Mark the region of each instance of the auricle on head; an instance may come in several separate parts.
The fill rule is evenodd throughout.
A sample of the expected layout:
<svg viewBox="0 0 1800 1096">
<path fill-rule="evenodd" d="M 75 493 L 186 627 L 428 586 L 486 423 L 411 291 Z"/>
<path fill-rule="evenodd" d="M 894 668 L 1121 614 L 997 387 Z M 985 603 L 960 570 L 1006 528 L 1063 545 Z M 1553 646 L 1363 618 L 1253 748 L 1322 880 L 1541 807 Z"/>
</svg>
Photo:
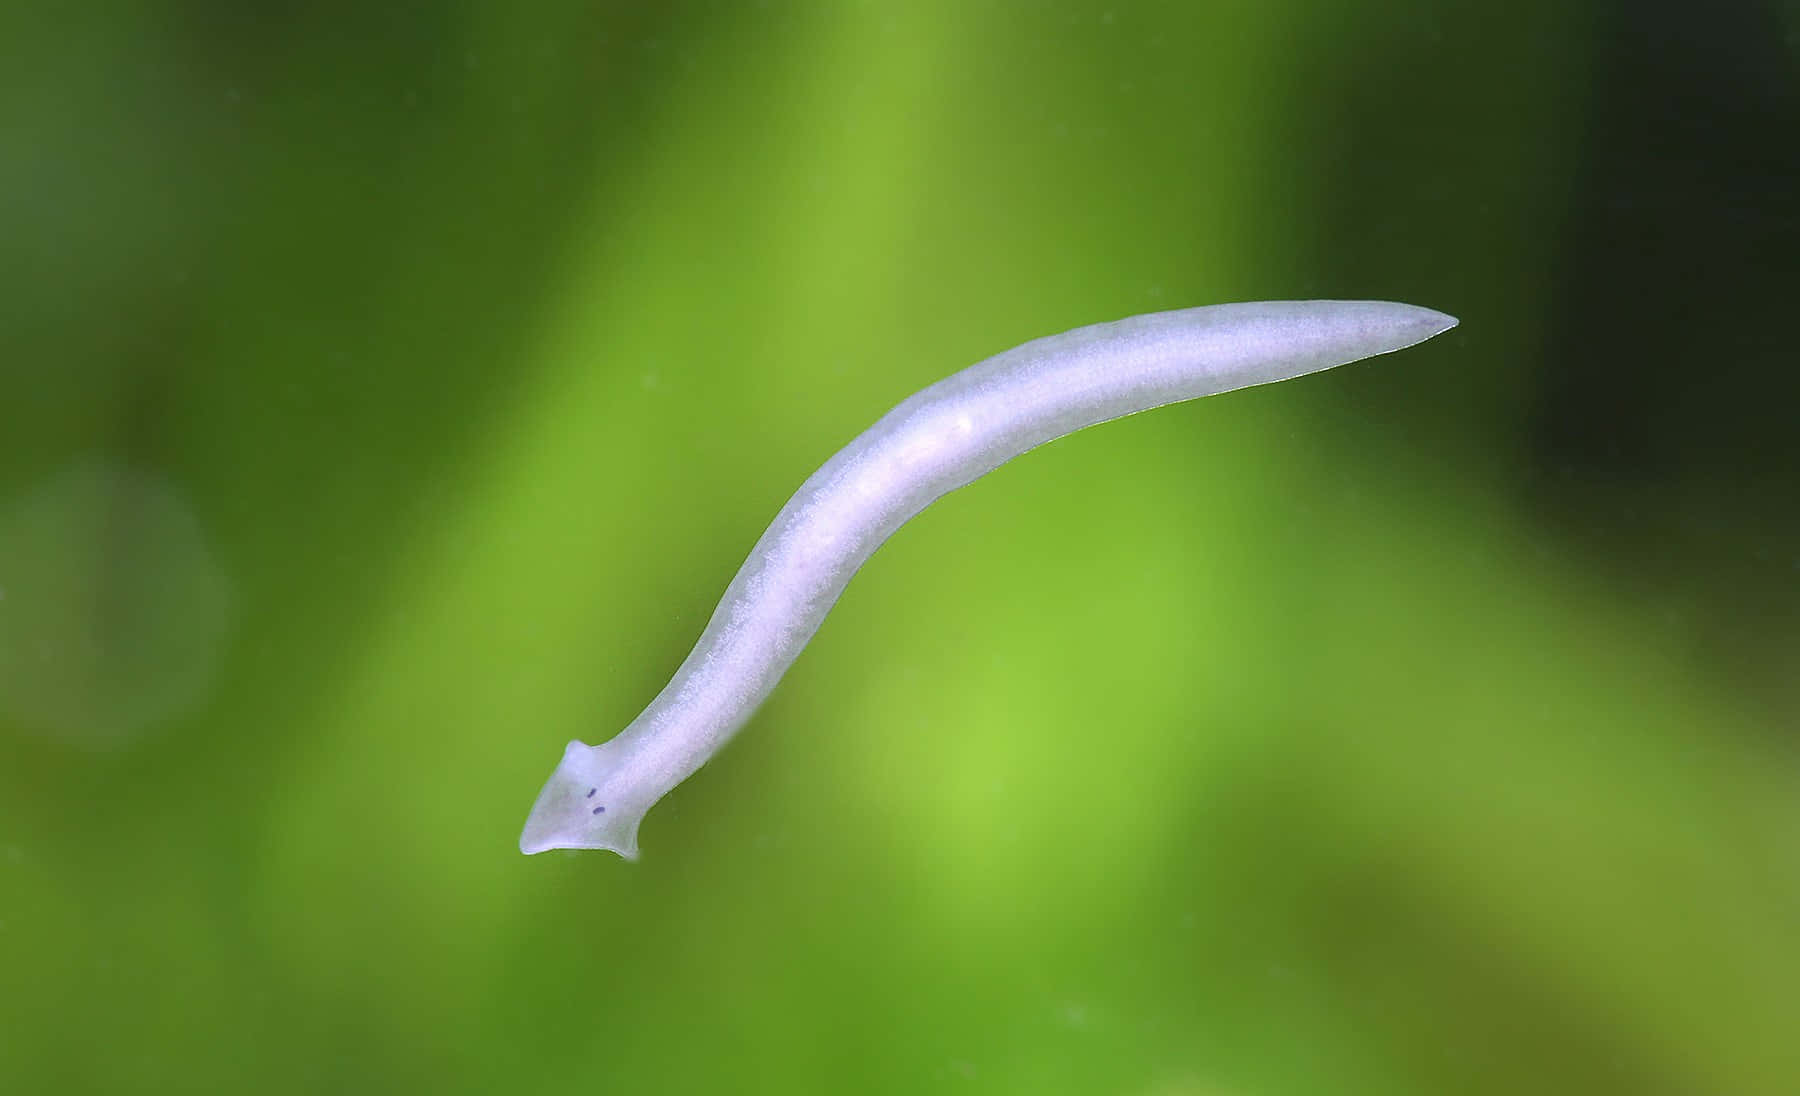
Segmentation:
<svg viewBox="0 0 1800 1096">
<path fill-rule="evenodd" d="M 559 764 L 539 794 L 520 837 L 520 850 L 527 855 L 555 849 L 606 849 L 632 861 L 638 859 L 638 827 L 650 804 L 622 794 L 627 791 L 616 778 L 619 768 L 613 742 L 591 747 L 578 741 L 570 741 Z"/>
</svg>

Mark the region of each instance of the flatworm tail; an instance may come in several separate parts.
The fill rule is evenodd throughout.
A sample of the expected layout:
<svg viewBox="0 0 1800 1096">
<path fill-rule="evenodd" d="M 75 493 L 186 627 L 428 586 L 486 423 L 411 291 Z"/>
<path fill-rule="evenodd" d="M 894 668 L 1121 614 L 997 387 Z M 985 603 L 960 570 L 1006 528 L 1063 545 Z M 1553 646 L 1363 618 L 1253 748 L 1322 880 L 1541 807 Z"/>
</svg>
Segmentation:
<svg viewBox="0 0 1800 1096">
<path fill-rule="evenodd" d="M 857 569 L 886 538 L 929 503 L 1038 445 L 1084 427 L 1159 406 L 1308 374 L 1414 345 L 1457 325 L 1452 316 L 1405 304 L 1366 301 L 1300 301 L 1228 304 L 1144 315 L 1035 340 L 974 365 L 906 399 L 812 474 L 778 514 L 733 580 L 695 647 L 666 687 L 626 729 L 599 747 L 572 741 L 529 815 L 519 846 L 527 854 L 558 848 L 603 848 L 636 859 L 638 825 L 650 806 L 708 760 L 744 724 L 809 641 Z"/>
</svg>

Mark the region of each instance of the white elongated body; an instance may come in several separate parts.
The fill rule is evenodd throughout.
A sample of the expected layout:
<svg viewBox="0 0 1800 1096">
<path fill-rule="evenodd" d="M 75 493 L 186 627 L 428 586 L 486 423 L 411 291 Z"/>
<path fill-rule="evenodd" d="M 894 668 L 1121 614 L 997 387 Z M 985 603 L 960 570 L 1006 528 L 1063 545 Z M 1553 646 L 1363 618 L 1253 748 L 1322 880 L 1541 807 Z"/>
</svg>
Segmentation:
<svg viewBox="0 0 1800 1096">
<path fill-rule="evenodd" d="M 596 747 L 573 741 L 534 804 L 519 843 L 525 854 L 560 848 L 601 848 L 636 859 L 639 825 L 648 808 L 707 761 L 745 723 L 806 645 L 857 570 L 894 531 L 933 501 L 1032 448 L 1081 428 L 1163 405 L 1295 377 L 1411 346 L 1455 326 L 1455 318 L 1413 305 L 1371 301 L 1294 301 L 1227 304 L 1143 315 L 1035 340 L 976 364 L 909 397 L 825 463 L 789 500 L 757 543 L 728 588 L 696 646 L 652 703 L 616 737 Z"/>
</svg>

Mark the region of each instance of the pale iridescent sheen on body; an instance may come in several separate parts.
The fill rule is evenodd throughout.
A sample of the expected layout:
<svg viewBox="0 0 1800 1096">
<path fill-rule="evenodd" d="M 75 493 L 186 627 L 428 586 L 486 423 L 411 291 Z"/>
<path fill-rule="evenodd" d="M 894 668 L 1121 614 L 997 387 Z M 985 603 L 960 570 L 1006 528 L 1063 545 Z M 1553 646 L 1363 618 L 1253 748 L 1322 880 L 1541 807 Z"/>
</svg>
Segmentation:
<svg viewBox="0 0 1800 1096">
<path fill-rule="evenodd" d="M 1412 345 L 1454 327 L 1456 319 L 1421 307 L 1373 301 L 1300 301 L 1229 304 L 1143 315 L 1035 340 L 976 364 L 909 397 L 829 460 L 801 486 L 755 545 L 689 656 L 651 704 L 619 735 L 597 747 L 571 741 L 529 816 L 519 845 L 526 854 L 557 848 L 603 848 L 636 859 L 639 823 L 650 806 L 705 763 L 750 717 L 809 641 L 856 571 L 892 533 L 931 502 L 1038 445 L 1084 427 L 1159 406 L 1308 374 Z"/>
</svg>

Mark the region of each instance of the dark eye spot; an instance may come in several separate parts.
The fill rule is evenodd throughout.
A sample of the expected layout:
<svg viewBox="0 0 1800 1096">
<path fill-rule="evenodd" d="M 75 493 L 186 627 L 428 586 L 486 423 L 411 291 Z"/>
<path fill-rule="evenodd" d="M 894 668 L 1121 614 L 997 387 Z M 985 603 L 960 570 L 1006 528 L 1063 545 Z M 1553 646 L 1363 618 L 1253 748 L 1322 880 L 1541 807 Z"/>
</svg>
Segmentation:
<svg viewBox="0 0 1800 1096">
<path fill-rule="evenodd" d="M 606 807 L 602 806 L 597 806 L 590 812 L 594 815 L 598 815 L 604 813 Z"/>
<path fill-rule="evenodd" d="M 586 794 L 585 798 L 592 798 L 596 794 L 597 788 L 590 788 L 589 792 Z"/>
</svg>

